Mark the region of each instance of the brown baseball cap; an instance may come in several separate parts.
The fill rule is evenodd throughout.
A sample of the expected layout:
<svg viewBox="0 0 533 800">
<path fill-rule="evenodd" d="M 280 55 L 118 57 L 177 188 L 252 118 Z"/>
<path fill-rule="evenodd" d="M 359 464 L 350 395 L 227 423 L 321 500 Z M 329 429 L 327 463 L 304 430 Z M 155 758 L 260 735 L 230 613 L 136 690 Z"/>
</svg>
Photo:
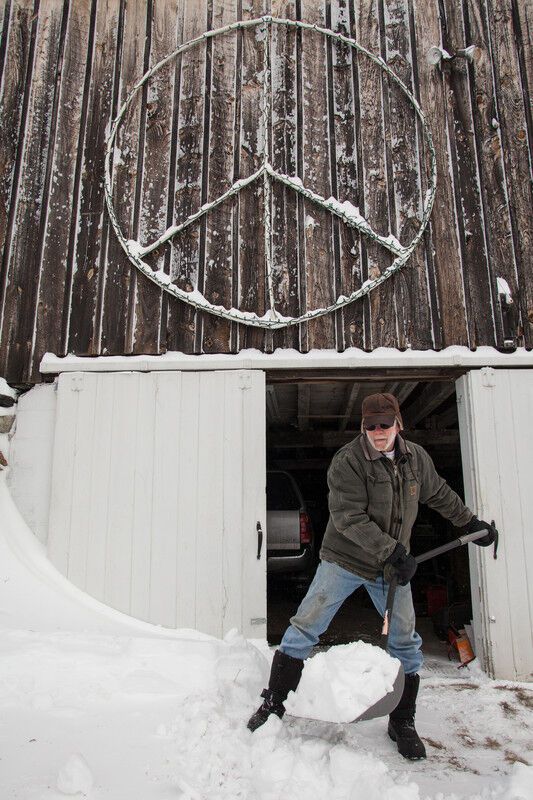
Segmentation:
<svg viewBox="0 0 533 800">
<path fill-rule="evenodd" d="M 363 422 L 370 424 L 383 423 L 392 425 L 397 418 L 403 429 L 403 423 L 398 402 L 395 396 L 389 393 L 377 393 L 365 397 L 362 404 L 362 414 Z"/>
</svg>

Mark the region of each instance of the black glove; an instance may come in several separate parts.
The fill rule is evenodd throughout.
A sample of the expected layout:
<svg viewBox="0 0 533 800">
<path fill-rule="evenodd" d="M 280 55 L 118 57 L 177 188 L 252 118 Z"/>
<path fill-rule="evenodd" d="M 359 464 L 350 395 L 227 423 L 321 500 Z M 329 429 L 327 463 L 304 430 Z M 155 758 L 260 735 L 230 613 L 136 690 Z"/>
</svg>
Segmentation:
<svg viewBox="0 0 533 800">
<path fill-rule="evenodd" d="M 405 548 L 401 543 L 397 543 L 394 550 L 384 563 L 384 578 L 387 583 L 390 583 L 392 578 L 396 578 L 399 585 L 403 586 L 407 585 L 416 572 L 417 566 L 415 558 L 410 554 L 408 554 Z"/>
<path fill-rule="evenodd" d="M 496 536 L 496 532 L 495 528 L 492 524 L 482 520 L 480 520 L 475 516 L 473 516 L 469 523 L 465 527 L 466 533 L 472 533 L 486 529 L 488 531 L 487 535 L 476 540 L 473 543 L 480 546 L 485 547 L 489 546 L 494 543 Z"/>
</svg>

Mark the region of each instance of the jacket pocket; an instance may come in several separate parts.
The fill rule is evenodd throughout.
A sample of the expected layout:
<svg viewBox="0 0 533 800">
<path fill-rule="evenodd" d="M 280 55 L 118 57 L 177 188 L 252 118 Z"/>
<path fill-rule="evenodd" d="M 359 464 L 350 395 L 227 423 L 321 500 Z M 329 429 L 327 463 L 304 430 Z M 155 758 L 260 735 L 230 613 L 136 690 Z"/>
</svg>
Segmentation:
<svg viewBox="0 0 533 800">
<path fill-rule="evenodd" d="M 404 484 L 404 494 L 405 502 L 408 503 L 414 502 L 418 503 L 420 496 L 420 483 L 416 480 L 412 478 L 406 478 Z"/>
</svg>

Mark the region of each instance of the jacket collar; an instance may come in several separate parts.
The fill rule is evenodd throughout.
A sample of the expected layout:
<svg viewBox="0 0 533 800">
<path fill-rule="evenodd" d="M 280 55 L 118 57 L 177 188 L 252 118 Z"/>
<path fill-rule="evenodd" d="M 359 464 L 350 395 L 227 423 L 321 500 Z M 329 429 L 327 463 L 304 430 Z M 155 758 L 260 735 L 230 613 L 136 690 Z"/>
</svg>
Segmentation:
<svg viewBox="0 0 533 800">
<path fill-rule="evenodd" d="M 370 461 L 374 461 L 383 457 L 383 453 L 375 449 L 370 443 L 367 436 L 363 433 L 360 433 L 360 439 L 361 445 L 365 458 Z M 397 458 L 406 455 L 412 455 L 412 452 L 409 447 L 408 444 L 401 435 L 397 435 L 395 442 L 395 457 Z"/>
</svg>

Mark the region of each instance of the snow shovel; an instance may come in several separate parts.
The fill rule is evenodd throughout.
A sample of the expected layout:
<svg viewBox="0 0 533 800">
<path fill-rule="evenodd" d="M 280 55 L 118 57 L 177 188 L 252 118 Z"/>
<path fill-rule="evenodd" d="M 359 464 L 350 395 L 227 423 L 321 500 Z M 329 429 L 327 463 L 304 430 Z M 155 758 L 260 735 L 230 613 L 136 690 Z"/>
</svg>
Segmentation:
<svg viewBox="0 0 533 800">
<path fill-rule="evenodd" d="M 354 722 L 368 720 L 389 715 L 397 706 L 402 695 L 405 681 L 405 673 L 401 664 L 391 690 L 356 718 Z M 478 539 L 486 535 L 489 531 L 485 529 L 459 537 L 446 544 L 428 551 L 415 558 L 417 564 L 422 563 L 436 556 Z M 389 625 L 392 613 L 397 584 L 394 578 L 389 584 L 380 642 L 380 646 L 387 651 L 389 629 Z M 494 528 L 496 535 L 494 543 L 494 558 L 496 558 L 498 539 L 498 531 Z"/>
</svg>

